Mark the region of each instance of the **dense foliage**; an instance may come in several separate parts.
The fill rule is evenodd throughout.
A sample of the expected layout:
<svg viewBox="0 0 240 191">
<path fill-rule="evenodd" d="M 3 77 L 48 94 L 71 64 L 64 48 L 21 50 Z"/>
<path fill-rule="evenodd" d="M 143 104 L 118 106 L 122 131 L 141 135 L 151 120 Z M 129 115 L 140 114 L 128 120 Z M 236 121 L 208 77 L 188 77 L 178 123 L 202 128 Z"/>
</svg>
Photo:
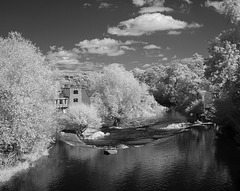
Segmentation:
<svg viewBox="0 0 240 191">
<path fill-rule="evenodd" d="M 215 100 L 215 111 L 213 120 L 217 123 L 223 126 L 228 127 L 235 128 L 240 131 L 239 127 L 240 123 L 240 98 L 240 67 L 239 69 L 240 61 L 240 34 L 239 30 L 235 29 L 230 29 L 232 30 L 224 31 L 213 40 L 210 44 L 209 53 L 210 55 L 206 62 L 206 76 L 210 81 L 212 85 L 212 91 L 218 93 L 218 99 Z"/>
<path fill-rule="evenodd" d="M 99 115 L 98 112 L 98 110 L 92 105 L 87 105 L 82 103 L 82 104 L 74 106 L 73 105 L 67 114 L 68 115 L 62 115 L 61 120 L 63 122 L 61 123 L 65 125 L 64 129 L 65 128 L 80 130 L 80 132 L 82 132 L 87 129 L 85 128 L 96 129 L 100 129 L 102 125 L 102 120 Z"/>
<path fill-rule="evenodd" d="M 44 62 L 44 57 L 38 49 L 29 41 L 25 39 L 18 33 L 11 32 L 7 38 L 0 38 L 0 168 L 1 168 L 7 165 L 14 164 L 25 154 L 40 152 L 42 150 L 47 147 L 51 139 L 52 132 L 54 132 L 53 123 L 54 123 L 53 116 L 55 109 L 53 103 L 53 99 L 56 98 L 56 94 L 58 91 L 58 86 L 54 78 L 54 74 L 51 69 L 53 67 Z"/>
<path fill-rule="evenodd" d="M 157 112 L 163 110 L 163 107 L 159 106 L 152 96 L 148 93 L 148 88 L 145 84 L 141 84 L 136 80 L 131 72 L 127 71 L 121 66 L 116 64 L 112 64 L 104 68 L 101 72 L 95 73 L 94 77 L 91 78 L 92 82 L 90 89 L 92 93 L 91 102 L 95 105 L 104 121 L 109 120 L 114 120 L 114 125 L 118 125 L 122 120 L 127 119 L 132 119 L 142 117 L 147 117 L 156 115 Z"/>
<path fill-rule="evenodd" d="M 204 76 L 204 60 L 201 55 L 195 54 L 192 58 L 188 58 L 180 60 L 176 60 L 166 66 L 162 65 L 152 67 L 143 72 L 139 70 L 134 70 L 133 73 L 136 78 L 150 86 L 150 90 L 153 94 L 156 100 L 161 104 L 167 106 L 174 106 L 176 110 L 184 112 L 186 111 L 190 111 L 189 107 L 197 100 L 201 99 L 203 91 L 206 87 L 207 83 Z"/>
<path fill-rule="evenodd" d="M 214 40 L 210 42 L 209 52 L 210 56 L 209 57 L 205 62 L 206 66 L 206 70 L 205 72 L 206 76 L 211 82 L 215 89 L 221 94 L 225 93 L 223 92 L 228 92 L 233 84 L 237 79 L 238 74 L 237 71 L 239 66 L 240 52 L 240 34 L 238 30 L 236 29 L 231 29 L 227 31 L 224 31 L 217 36 Z"/>
<path fill-rule="evenodd" d="M 240 1 L 238 0 L 223 0 L 223 6 L 225 14 L 229 16 L 232 23 L 238 24 L 238 23 L 240 20 Z"/>
</svg>

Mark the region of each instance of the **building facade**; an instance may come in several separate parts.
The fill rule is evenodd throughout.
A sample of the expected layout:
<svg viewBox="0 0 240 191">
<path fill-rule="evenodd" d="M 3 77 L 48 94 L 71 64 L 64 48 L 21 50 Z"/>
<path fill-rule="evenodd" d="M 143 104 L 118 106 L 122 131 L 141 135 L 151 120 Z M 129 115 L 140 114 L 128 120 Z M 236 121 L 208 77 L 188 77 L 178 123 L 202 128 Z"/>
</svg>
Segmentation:
<svg viewBox="0 0 240 191">
<path fill-rule="evenodd" d="M 59 94 L 59 98 L 55 100 L 56 104 L 56 108 L 61 111 L 65 113 L 73 107 L 78 106 L 83 103 L 86 104 L 90 104 L 90 98 L 87 93 L 85 89 L 84 89 L 80 86 L 68 85 L 64 85 L 64 87 L 62 87 L 60 92 Z"/>
</svg>

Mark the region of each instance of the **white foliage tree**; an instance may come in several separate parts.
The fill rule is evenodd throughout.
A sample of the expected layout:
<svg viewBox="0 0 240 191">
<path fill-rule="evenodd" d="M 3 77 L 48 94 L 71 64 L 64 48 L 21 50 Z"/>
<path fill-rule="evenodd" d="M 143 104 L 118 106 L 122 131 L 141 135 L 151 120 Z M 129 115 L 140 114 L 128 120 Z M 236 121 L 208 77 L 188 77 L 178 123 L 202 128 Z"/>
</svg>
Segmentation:
<svg viewBox="0 0 240 191">
<path fill-rule="evenodd" d="M 53 120 L 52 116 L 55 110 L 54 105 L 50 104 L 56 96 L 58 91 L 58 86 L 54 77 L 54 73 L 51 69 L 51 66 L 46 63 L 43 55 L 31 42 L 23 38 L 19 33 L 11 32 L 7 38 L 0 38 L 0 151 L 9 152 L 13 150 L 23 153 L 33 152 L 37 150 L 45 148 L 49 143 L 51 136 L 54 129 L 52 128 Z"/>
<path fill-rule="evenodd" d="M 231 22 L 237 24 L 240 20 L 240 1 L 238 0 L 223 0 L 223 7 L 226 15 L 230 16 Z"/>
<path fill-rule="evenodd" d="M 146 116 L 146 114 L 154 113 L 154 111 L 158 106 L 152 95 L 149 95 L 147 86 L 144 84 L 140 84 L 138 80 L 135 79 L 132 73 L 127 71 L 121 66 L 117 64 L 113 64 L 105 67 L 101 73 L 96 73 L 94 82 L 91 90 L 93 93 L 91 100 L 96 106 L 99 110 L 102 117 L 106 119 L 113 119 L 116 126 L 124 119 Z"/>
<path fill-rule="evenodd" d="M 93 129 L 99 129 L 101 126 L 101 119 L 98 114 L 97 109 L 92 105 L 81 104 L 78 106 L 71 107 L 71 109 L 69 112 L 68 117 L 68 121 L 74 123 L 72 124 L 77 124 L 77 127 L 80 131 L 81 129 L 81 128 L 85 127 Z"/>
</svg>

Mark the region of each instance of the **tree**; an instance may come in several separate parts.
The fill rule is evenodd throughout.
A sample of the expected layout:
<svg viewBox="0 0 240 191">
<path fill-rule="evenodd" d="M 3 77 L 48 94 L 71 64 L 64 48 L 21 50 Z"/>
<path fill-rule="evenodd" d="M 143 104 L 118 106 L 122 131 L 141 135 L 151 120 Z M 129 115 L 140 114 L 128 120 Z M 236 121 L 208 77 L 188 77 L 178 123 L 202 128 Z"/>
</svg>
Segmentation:
<svg viewBox="0 0 240 191">
<path fill-rule="evenodd" d="M 78 136 L 83 134 L 82 133 L 86 130 L 89 129 L 93 129 L 97 130 L 101 128 L 102 124 L 102 120 L 99 115 L 98 112 L 97 108 L 96 108 L 92 105 L 80 104 L 80 105 L 72 107 L 71 108 L 67 114 L 60 116 L 61 117 L 60 120 L 62 125 L 64 125 L 64 128 L 76 130 Z"/>
<path fill-rule="evenodd" d="M 229 16 L 232 23 L 238 24 L 238 23 L 240 20 L 240 1 L 238 0 L 223 0 L 223 5 L 222 5 L 224 9 L 224 13 Z"/>
<path fill-rule="evenodd" d="M 116 64 L 112 64 L 104 68 L 100 73 L 96 73 L 95 76 L 94 82 L 92 83 L 91 92 L 93 92 L 91 100 L 97 108 L 98 108 L 103 119 L 114 119 L 114 125 L 118 126 L 121 121 L 125 119 L 130 119 L 138 117 L 145 117 L 148 115 L 154 115 L 155 109 L 159 108 L 159 107 L 153 97 L 149 95 L 147 86 L 144 84 L 140 84 L 134 77 L 132 73 L 127 71 L 121 66 Z"/>
<path fill-rule="evenodd" d="M 209 53 L 210 54 L 209 58 L 205 61 L 206 67 L 205 74 L 206 76 L 211 82 L 214 87 L 215 91 L 219 92 L 222 96 L 226 93 L 231 89 L 233 84 L 237 79 L 237 75 L 238 75 L 237 71 L 239 67 L 240 51 L 240 34 L 238 30 L 236 29 L 229 29 L 231 30 L 224 31 L 217 36 L 214 40 L 210 42 Z"/>
<path fill-rule="evenodd" d="M 176 109 L 180 111 L 184 111 L 189 105 L 189 104 L 197 99 L 201 99 L 201 90 L 204 89 L 205 84 L 207 83 L 204 76 L 204 60 L 202 56 L 194 53 L 193 57 L 174 61 L 168 65 L 164 66 L 164 65 L 155 66 L 147 69 L 143 74 L 143 72 L 136 74 L 136 70 L 134 74 L 137 78 L 148 85 L 155 98 L 161 105 L 170 106 L 174 105 Z"/>
<path fill-rule="evenodd" d="M 54 131 L 53 124 L 54 123 L 53 116 L 55 109 L 53 99 L 56 98 L 58 90 L 58 85 L 55 80 L 55 74 L 52 70 L 53 66 L 46 62 L 44 57 L 38 48 L 35 47 L 30 41 L 23 38 L 20 33 L 11 32 L 7 38 L 0 38 L 0 119 L 0 155 L 8 156 L 8 154 L 15 153 L 16 156 L 21 157 L 21 155 L 39 151 L 47 147 L 51 140 L 51 136 Z"/>
<path fill-rule="evenodd" d="M 215 109 L 213 115 L 213 119 L 216 123 L 228 128 L 234 129 L 240 132 L 239 127 L 240 122 L 239 118 L 240 114 L 240 104 L 239 100 L 240 96 L 240 78 L 239 74 L 240 70 L 240 35 L 238 29 L 229 29 L 231 30 L 224 31 L 217 36 L 214 40 L 210 42 L 209 52 L 210 56 L 206 61 L 206 76 L 212 84 L 212 89 L 218 93 L 219 95 L 217 99 L 215 99 L 214 105 Z"/>
</svg>

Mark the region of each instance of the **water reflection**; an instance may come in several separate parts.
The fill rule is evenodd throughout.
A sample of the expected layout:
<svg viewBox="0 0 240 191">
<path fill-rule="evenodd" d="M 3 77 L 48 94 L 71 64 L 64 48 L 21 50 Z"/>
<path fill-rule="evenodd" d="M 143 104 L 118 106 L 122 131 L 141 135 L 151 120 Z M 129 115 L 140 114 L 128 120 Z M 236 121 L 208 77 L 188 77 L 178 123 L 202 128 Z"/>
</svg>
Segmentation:
<svg viewBox="0 0 240 191">
<path fill-rule="evenodd" d="M 62 143 L 58 143 L 51 151 L 49 158 L 45 159 L 35 167 L 30 170 L 14 178 L 4 186 L 0 187 L 0 190 L 42 190 L 94 190 L 114 191 L 125 190 L 142 190 L 146 191 L 163 190 L 240 190 L 239 180 L 240 166 L 240 156 L 239 151 L 229 144 L 221 144 L 221 141 L 215 141 L 214 131 L 202 129 L 193 129 L 190 131 L 186 132 L 162 139 L 148 145 L 136 148 L 132 147 L 128 149 L 119 150 L 118 154 L 107 156 L 103 154 L 103 150 L 87 148 L 75 147 Z"/>
</svg>

